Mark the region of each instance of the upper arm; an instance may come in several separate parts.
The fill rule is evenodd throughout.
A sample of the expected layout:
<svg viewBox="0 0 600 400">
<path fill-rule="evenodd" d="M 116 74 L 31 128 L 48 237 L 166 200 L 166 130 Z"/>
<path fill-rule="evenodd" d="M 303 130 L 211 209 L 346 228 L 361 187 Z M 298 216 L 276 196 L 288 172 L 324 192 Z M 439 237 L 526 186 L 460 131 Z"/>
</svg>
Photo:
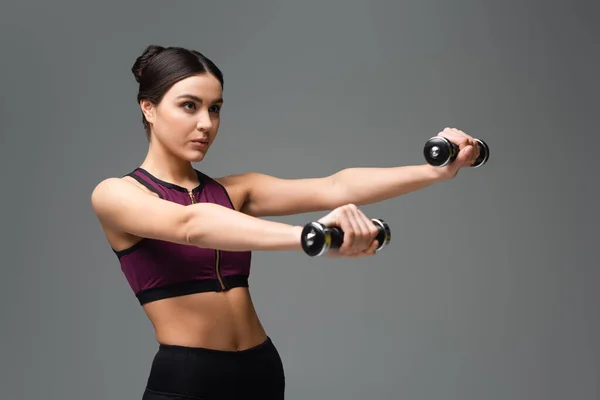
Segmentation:
<svg viewBox="0 0 600 400">
<path fill-rule="evenodd" d="M 162 200 L 155 196 L 146 193 L 130 183 L 118 178 L 108 178 L 99 183 L 92 192 L 91 197 L 92 207 L 102 225 L 116 231 L 128 233 L 139 237 L 163 240 L 187 245 L 187 224 L 191 216 L 189 208 L 172 202 Z"/>
<path fill-rule="evenodd" d="M 332 176 L 318 178 L 284 179 L 256 172 L 249 172 L 242 174 L 230 176 L 218 179 L 227 187 L 232 187 L 234 191 L 243 193 L 241 212 L 257 217 L 264 216 L 275 216 L 288 215 L 334 209 L 339 203 L 338 196 Z"/>
</svg>

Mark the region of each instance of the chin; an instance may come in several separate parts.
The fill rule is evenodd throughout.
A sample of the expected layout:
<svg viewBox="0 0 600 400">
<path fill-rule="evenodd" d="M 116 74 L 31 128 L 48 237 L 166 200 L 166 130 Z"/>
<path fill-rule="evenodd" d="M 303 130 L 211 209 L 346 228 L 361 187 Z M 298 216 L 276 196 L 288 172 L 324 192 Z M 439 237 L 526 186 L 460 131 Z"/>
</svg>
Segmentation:
<svg viewBox="0 0 600 400">
<path fill-rule="evenodd" d="M 185 157 L 191 162 L 198 162 L 202 161 L 205 157 L 205 153 L 203 152 L 195 152 L 193 153 L 188 155 L 188 157 Z"/>
</svg>

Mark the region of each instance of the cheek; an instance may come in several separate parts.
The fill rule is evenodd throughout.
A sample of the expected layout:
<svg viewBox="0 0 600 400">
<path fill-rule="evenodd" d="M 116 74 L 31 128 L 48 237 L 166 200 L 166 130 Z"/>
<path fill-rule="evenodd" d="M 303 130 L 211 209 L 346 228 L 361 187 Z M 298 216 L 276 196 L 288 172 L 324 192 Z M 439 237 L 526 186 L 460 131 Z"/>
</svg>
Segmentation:
<svg viewBox="0 0 600 400">
<path fill-rule="evenodd" d="M 217 130 L 220 125 L 220 116 L 216 116 L 212 118 L 212 123 L 214 128 Z"/>
<path fill-rule="evenodd" d="M 163 127 L 174 129 L 189 129 L 189 127 L 194 125 L 193 118 L 189 115 L 181 110 L 177 109 L 169 109 L 162 112 L 161 118 L 163 122 Z"/>
</svg>

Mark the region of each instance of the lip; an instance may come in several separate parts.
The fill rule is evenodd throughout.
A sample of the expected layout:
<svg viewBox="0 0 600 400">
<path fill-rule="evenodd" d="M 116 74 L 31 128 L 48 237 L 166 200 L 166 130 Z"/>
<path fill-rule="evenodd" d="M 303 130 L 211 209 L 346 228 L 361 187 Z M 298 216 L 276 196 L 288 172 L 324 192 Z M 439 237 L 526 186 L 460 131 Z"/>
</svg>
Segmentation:
<svg viewBox="0 0 600 400">
<path fill-rule="evenodd" d="M 198 140 L 192 140 L 191 142 L 195 147 L 206 148 L 208 147 L 209 141 L 207 140 L 200 139 Z"/>
</svg>

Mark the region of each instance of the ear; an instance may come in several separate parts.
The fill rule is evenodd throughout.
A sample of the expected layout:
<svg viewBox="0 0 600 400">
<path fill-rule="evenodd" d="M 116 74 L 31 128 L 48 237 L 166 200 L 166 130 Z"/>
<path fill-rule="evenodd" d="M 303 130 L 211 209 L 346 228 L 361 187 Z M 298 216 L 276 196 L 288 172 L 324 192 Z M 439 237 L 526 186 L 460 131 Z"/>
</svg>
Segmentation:
<svg viewBox="0 0 600 400">
<path fill-rule="evenodd" d="M 140 101 L 140 104 L 141 110 L 146 119 L 149 123 L 153 123 L 154 122 L 155 114 L 155 108 L 153 104 L 149 101 L 145 99 Z"/>
</svg>

